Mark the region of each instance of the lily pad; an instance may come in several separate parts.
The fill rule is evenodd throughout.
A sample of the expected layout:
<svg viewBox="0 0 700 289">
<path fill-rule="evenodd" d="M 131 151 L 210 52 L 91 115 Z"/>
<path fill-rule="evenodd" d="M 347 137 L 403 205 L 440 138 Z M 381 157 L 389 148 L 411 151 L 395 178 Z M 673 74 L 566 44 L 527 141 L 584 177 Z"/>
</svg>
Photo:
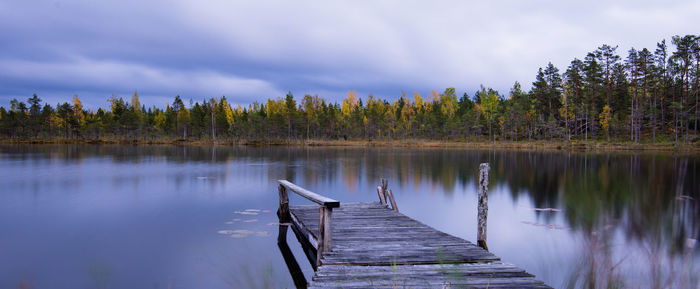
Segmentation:
<svg viewBox="0 0 700 289">
<path fill-rule="evenodd" d="M 236 211 L 233 213 L 237 214 L 244 215 L 258 215 L 258 213 L 253 211 Z"/>
<path fill-rule="evenodd" d="M 565 230 L 569 229 L 567 227 L 554 224 L 545 224 L 527 221 L 521 221 L 521 223 L 530 225 L 538 227 L 545 227 L 549 229 L 550 230 Z"/>
<path fill-rule="evenodd" d="M 550 208 L 533 208 L 534 211 L 549 212 L 560 212 L 561 210 L 562 209 Z"/>
<path fill-rule="evenodd" d="M 247 237 L 255 233 L 254 231 L 246 230 L 233 230 L 231 236 L 233 238 L 240 238 Z"/>
<path fill-rule="evenodd" d="M 283 223 L 275 222 L 271 222 L 266 225 L 271 226 L 277 226 L 281 225 L 288 226 L 292 224 L 290 223 Z"/>
</svg>

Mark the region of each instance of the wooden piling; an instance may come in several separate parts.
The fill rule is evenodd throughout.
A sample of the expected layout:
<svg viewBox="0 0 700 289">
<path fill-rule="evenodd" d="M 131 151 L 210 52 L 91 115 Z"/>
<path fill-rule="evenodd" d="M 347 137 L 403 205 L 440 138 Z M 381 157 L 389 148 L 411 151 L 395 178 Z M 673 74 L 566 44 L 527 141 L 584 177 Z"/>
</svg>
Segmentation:
<svg viewBox="0 0 700 289">
<path fill-rule="evenodd" d="M 399 211 L 395 200 L 394 197 L 393 193 L 391 189 L 389 189 L 388 188 L 387 193 L 388 196 L 393 210 L 398 212 Z"/>
<path fill-rule="evenodd" d="M 393 210 L 398 212 L 398 208 L 392 191 L 388 189 L 388 180 L 384 178 L 381 178 L 380 181 L 381 185 L 377 187 L 377 190 L 381 204 L 386 206 L 388 202 L 389 203 L 390 203 Z"/>
<path fill-rule="evenodd" d="M 478 246 L 488 251 L 488 249 L 486 241 L 487 237 L 487 226 L 488 204 L 488 197 L 487 193 L 488 187 L 488 176 L 490 168 L 489 163 L 480 164 L 479 180 L 478 203 L 478 218 L 477 241 Z"/>
<path fill-rule="evenodd" d="M 317 246 L 317 256 L 316 258 L 317 264 L 315 265 L 320 266 L 321 264 L 322 253 L 326 250 L 327 240 L 329 243 L 329 236 L 327 236 L 326 227 L 325 222 L 326 224 L 326 212 L 325 214 L 326 208 L 323 206 L 319 206 L 319 223 L 317 241 L 318 245 Z"/>
<path fill-rule="evenodd" d="M 382 186 L 377 186 L 377 191 L 379 199 L 381 204 L 385 206 L 387 205 L 386 199 L 383 193 Z"/>
<path fill-rule="evenodd" d="M 285 187 L 281 184 L 280 184 L 278 188 L 279 198 L 279 205 L 277 213 L 280 223 L 287 223 L 291 221 L 291 219 L 289 211 L 289 201 L 288 194 Z"/>
</svg>

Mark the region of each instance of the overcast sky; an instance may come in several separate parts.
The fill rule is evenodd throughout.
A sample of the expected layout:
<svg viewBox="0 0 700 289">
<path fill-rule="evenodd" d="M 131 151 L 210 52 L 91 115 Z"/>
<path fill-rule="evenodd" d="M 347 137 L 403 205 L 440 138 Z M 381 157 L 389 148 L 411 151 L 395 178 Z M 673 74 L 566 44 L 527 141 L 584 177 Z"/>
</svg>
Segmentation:
<svg viewBox="0 0 700 289">
<path fill-rule="evenodd" d="M 529 90 L 538 68 L 551 62 L 563 71 L 574 57 L 582 58 L 602 44 L 620 45 L 617 53 L 624 56 L 631 47 L 655 49 L 656 42 L 674 35 L 699 34 L 700 1 L 612 1 L 608 0 L 564 1 L 513 0 L 507 1 L 324 1 L 136 0 L 0 0 L 0 105 L 7 107 L 11 98 L 24 100 L 35 93 L 51 104 L 70 100 L 77 93 L 87 108 L 105 107 L 109 96 L 117 94 L 128 100 L 137 90 L 143 104 L 163 106 L 177 95 L 196 101 L 224 95 L 233 103 L 247 104 L 253 101 L 282 96 L 289 90 L 299 99 L 305 94 L 317 94 L 333 101 L 341 99 L 352 89 L 364 98 L 370 93 L 383 98 L 396 99 L 402 92 L 427 94 L 431 89 L 441 92 L 447 87 L 455 87 L 458 93 L 473 93 L 482 84 L 506 94 L 516 80 Z"/>
</svg>

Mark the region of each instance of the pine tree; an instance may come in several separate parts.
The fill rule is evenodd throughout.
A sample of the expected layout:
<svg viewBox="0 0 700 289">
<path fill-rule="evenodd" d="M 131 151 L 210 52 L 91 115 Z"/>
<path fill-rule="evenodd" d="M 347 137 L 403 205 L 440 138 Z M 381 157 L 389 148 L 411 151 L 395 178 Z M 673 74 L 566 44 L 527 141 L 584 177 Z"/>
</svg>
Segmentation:
<svg viewBox="0 0 700 289">
<path fill-rule="evenodd" d="M 596 50 L 595 54 L 602 66 L 604 77 L 604 82 L 606 90 L 607 102 L 607 106 L 610 107 L 611 105 L 611 94 L 612 88 L 611 73 L 614 66 L 621 58 L 615 54 L 615 50 L 619 47 L 617 46 L 613 47 L 609 45 L 605 44 Z"/>
</svg>

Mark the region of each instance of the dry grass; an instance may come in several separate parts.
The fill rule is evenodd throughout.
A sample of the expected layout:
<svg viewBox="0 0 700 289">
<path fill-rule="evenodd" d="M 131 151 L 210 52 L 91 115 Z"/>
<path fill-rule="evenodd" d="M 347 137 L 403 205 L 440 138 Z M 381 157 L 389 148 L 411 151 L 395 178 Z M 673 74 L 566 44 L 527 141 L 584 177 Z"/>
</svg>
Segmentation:
<svg viewBox="0 0 700 289">
<path fill-rule="evenodd" d="M 302 140 L 298 139 L 258 140 L 235 139 L 213 140 L 191 140 L 164 138 L 136 139 L 101 138 L 97 139 L 13 139 L 6 138 L 0 139 L 0 143 L 9 144 L 123 144 L 136 145 L 144 144 L 195 145 L 222 145 L 226 146 L 235 145 L 264 146 L 302 146 L 325 147 L 386 147 L 409 148 L 453 148 L 476 149 L 498 149 L 540 151 L 590 151 L 594 152 L 605 151 L 616 151 L 639 152 L 643 151 L 656 152 L 676 152 L 696 154 L 700 152 L 700 142 L 677 144 L 670 142 L 659 142 L 655 144 L 647 143 L 639 144 L 628 142 L 613 142 L 591 141 L 587 142 L 575 141 L 568 142 L 564 141 L 522 141 L 518 142 L 506 141 L 465 141 L 443 140 L 410 139 L 388 140 L 363 140 L 359 139 L 343 140 Z"/>
</svg>

